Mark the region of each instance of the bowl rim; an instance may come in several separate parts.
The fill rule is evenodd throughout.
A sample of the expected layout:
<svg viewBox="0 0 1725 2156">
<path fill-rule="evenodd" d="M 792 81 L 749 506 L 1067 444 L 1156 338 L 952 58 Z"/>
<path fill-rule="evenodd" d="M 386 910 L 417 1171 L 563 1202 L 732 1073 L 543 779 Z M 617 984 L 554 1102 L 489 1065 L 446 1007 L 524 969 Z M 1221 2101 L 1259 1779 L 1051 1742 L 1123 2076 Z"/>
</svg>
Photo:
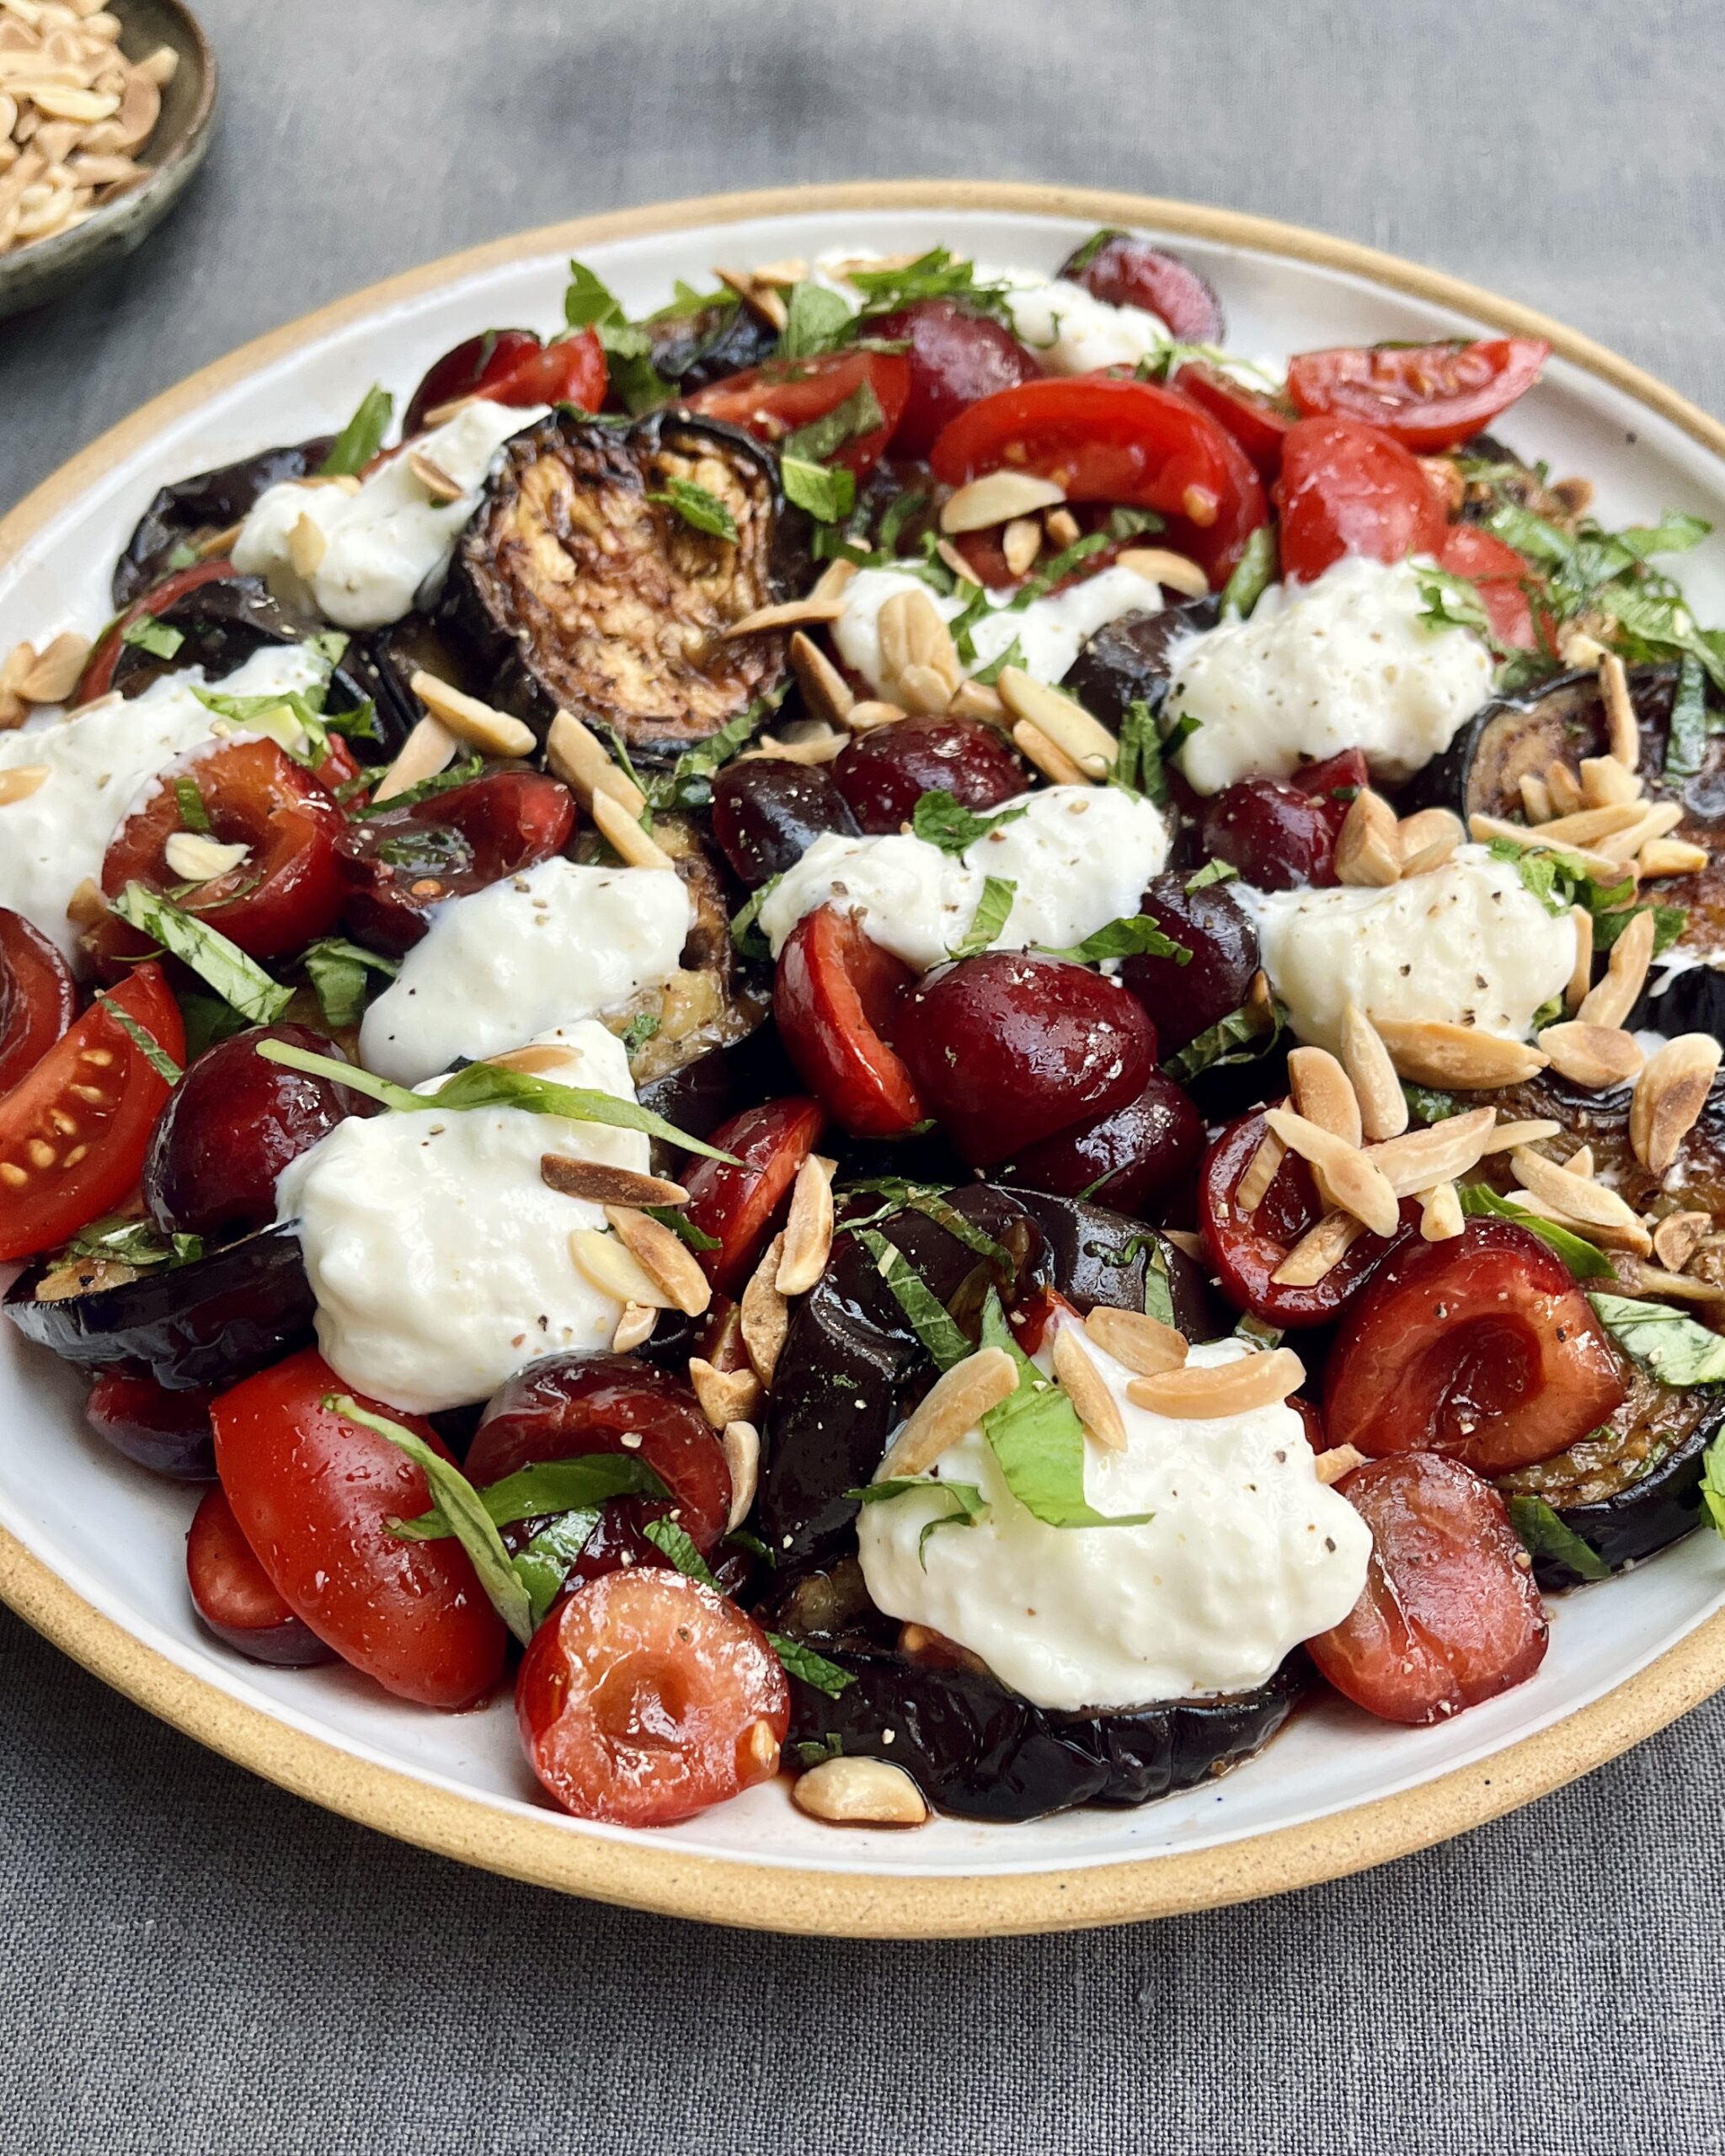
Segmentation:
<svg viewBox="0 0 1725 2156">
<path fill-rule="evenodd" d="M 1220 1846 L 1038 1871 L 911 1876 L 756 1865 L 741 1859 L 702 1856 L 647 1834 L 628 1842 L 590 1834 L 562 1815 L 518 1813 L 360 1757 L 240 1700 L 174 1662 L 86 1602 L 24 1543 L 0 1527 L 0 1598 L 62 1651 L 131 1700 L 238 1764 L 350 1820 L 480 1869 L 598 1901 L 741 1928 L 852 1938 L 975 1937 L 1056 1931 L 1187 1913 L 1311 1886 L 1410 1854 L 1499 1817 L 1610 1761 L 1725 1686 L 1725 1609 L 1718 1611 L 1601 1698 L 1485 1758 L 1411 1789 Z M 532 256 L 700 227 L 812 211 L 985 211 L 1128 224 L 1335 269 L 1551 344 L 1554 353 L 1650 408 L 1725 461 L 1725 426 L 1628 360 L 1546 315 L 1461 280 L 1363 245 L 1262 216 L 1129 193 L 1028 183 L 911 179 L 790 187 L 691 197 L 553 223 L 451 254 L 364 288 L 238 348 L 163 392 L 51 473 L 0 521 L 0 567 L 114 462 L 212 396 L 309 341 L 463 276 Z"/>
</svg>

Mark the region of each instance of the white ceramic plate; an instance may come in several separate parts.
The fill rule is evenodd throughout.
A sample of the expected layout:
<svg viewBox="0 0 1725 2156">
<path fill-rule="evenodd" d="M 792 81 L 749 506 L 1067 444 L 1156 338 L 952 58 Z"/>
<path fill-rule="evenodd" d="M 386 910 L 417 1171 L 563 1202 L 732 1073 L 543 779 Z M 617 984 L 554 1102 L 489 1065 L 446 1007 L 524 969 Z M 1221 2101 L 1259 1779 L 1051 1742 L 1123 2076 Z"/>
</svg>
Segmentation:
<svg viewBox="0 0 1725 2156">
<path fill-rule="evenodd" d="M 114 1458 L 83 1427 L 76 1376 L 0 1327 L 0 1590 L 45 1631 L 131 1696 L 264 1773 L 370 1823 L 479 1864 L 592 1895 L 730 1922 L 825 1931 L 914 1934 L 1028 1929 L 1150 1914 L 1327 1877 L 1453 1833 L 1594 1765 L 1725 1682 L 1725 1550 L 1698 1534 L 1624 1578 L 1554 1602 L 1551 1652 L 1532 1683 L 1440 1728 L 1399 1731 L 1330 1703 L 1305 1710 L 1263 1754 L 1222 1780 L 1134 1812 L 1086 1811 L 1012 1828 L 943 1819 L 911 1835 L 825 1829 L 795 1812 L 781 1781 L 674 1830 L 631 1833 L 564 1820 L 540 1804 L 520 1754 L 509 1701 L 457 1718 L 399 1705 L 342 1668 L 276 1673 L 215 1645 L 192 1620 L 181 1549 L 195 1497 Z M 1562 354 L 1503 430 L 1519 451 L 1593 478 L 1606 522 L 1652 521 L 1668 504 L 1725 521 L 1725 435 L 1676 398 L 1556 325 L 1392 259 L 1258 221 L 1125 198 L 937 184 L 841 189 L 676 205 L 526 236 L 377 287 L 242 351 L 170 393 L 66 467 L 0 526 L 0 648 L 69 625 L 93 632 L 106 617 L 111 563 L 158 483 L 340 424 L 373 379 L 404 396 L 441 350 L 488 323 L 557 324 L 568 253 L 581 252 L 634 312 L 662 303 L 676 275 L 700 285 L 716 261 L 745 264 L 841 247 L 894 253 L 943 242 L 964 254 L 1050 269 L 1100 221 L 1162 231 L 1210 276 L 1226 305 L 1231 350 L 1267 358 L 1322 344 L 1529 327 L 1551 336 Z M 1701 618 L 1725 620 L 1725 542 L 1714 540 L 1683 565 Z"/>
</svg>

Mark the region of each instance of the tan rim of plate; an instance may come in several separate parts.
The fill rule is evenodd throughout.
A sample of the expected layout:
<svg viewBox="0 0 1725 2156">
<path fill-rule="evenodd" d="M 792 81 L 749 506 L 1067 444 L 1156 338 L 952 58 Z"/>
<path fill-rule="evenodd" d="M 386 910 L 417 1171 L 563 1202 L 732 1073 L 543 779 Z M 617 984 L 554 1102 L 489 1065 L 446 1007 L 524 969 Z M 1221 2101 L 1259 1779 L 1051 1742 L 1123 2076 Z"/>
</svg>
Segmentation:
<svg viewBox="0 0 1725 2156">
<path fill-rule="evenodd" d="M 810 1867 L 781 1870 L 693 1854 L 648 1833 L 626 1844 L 593 1837 L 553 1813 L 526 1818 L 360 1758 L 238 1700 L 142 1643 L 84 1601 L 16 1538 L 0 1529 L 0 1595 L 31 1625 L 125 1696 L 242 1765 L 352 1820 L 472 1865 L 604 1902 L 716 1923 L 835 1937 L 993 1936 L 1108 1924 L 1225 1904 L 1319 1883 L 1432 1845 L 1543 1796 L 1647 1738 L 1725 1685 L 1725 1611 L 1721 1611 L 1603 1699 L 1474 1766 L 1326 1817 L 1207 1849 L 1060 1870 L 966 1876 L 879 1876 Z M 1267 219 L 1133 195 L 1014 184 L 904 181 L 766 190 L 665 203 L 544 227 L 451 256 L 370 287 L 243 347 L 166 392 L 70 461 L 0 522 L 0 565 L 113 462 L 222 389 L 318 336 L 465 275 L 527 257 L 708 224 L 822 211 L 984 210 L 1140 226 L 1337 269 L 1550 343 L 1558 355 L 1628 394 L 1725 459 L 1725 427 L 1627 361 L 1558 323 L 1470 285 L 1370 248 Z M 835 1829 L 834 1860 L 842 1860 L 842 1829 Z"/>
</svg>

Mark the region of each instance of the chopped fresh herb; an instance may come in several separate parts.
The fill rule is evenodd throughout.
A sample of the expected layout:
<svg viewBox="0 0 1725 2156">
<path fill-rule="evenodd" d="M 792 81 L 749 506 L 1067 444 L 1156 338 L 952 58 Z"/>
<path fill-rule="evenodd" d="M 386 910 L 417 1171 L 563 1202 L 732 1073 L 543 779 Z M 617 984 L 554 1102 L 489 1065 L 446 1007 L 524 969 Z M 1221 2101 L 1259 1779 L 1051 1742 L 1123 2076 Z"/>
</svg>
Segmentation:
<svg viewBox="0 0 1725 2156">
<path fill-rule="evenodd" d="M 631 1020 L 620 1036 L 627 1055 L 633 1059 L 644 1045 L 659 1033 L 662 1021 L 657 1013 L 644 1011 Z"/>
<path fill-rule="evenodd" d="M 195 1235 L 175 1234 L 167 1240 L 158 1235 L 149 1220 L 116 1214 L 97 1219 L 79 1230 L 66 1246 L 66 1256 L 114 1263 L 124 1263 L 141 1271 L 159 1266 L 169 1267 L 193 1262 L 204 1254 L 203 1238 Z"/>
<path fill-rule="evenodd" d="M 1104 529 L 1085 536 L 1050 558 L 1037 573 L 1028 579 L 1007 603 L 1008 611 L 1022 611 L 1065 579 L 1090 557 L 1114 543 L 1110 534 Z"/>
<path fill-rule="evenodd" d="M 1632 876 L 1610 885 L 1596 881 L 1587 864 L 1578 856 L 1539 845 L 1536 830 L 1530 830 L 1527 844 L 1498 837 L 1489 841 L 1489 856 L 1516 867 L 1524 884 L 1555 918 L 1568 912 L 1575 903 L 1588 906 L 1597 915 L 1625 906 L 1634 896 L 1635 884 Z"/>
<path fill-rule="evenodd" d="M 195 781 L 189 776 L 174 779 L 173 786 L 182 825 L 186 831 L 208 834 L 212 828 L 210 818 Z"/>
<path fill-rule="evenodd" d="M 175 991 L 184 1027 L 187 1063 L 194 1062 L 212 1045 L 246 1029 L 248 1021 L 222 997 L 182 987 Z"/>
<path fill-rule="evenodd" d="M 955 960 L 974 957 L 989 949 L 1004 928 L 1017 898 L 1017 884 L 1013 879 L 987 876 L 966 935 L 948 954 Z"/>
<path fill-rule="evenodd" d="M 393 414 L 393 398 L 375 382 L 366 392 L 349 421 L 336 437 L 319 468 L 319 476 L 356 476 L 372 461 L 382 447 Z"/>
<path fill-rule="evenodd" d="M 172 659 L 184 643 L 184 632 L 169 624 L 160 621 L 152 614 L 144 611 L 120 629 L 121 643 L 143 650 L 162 659 Z"/>
<path fill-rule="evenodd" d="M 1423 605 L 1418 619 L 1433 635 L 1450 629 L 1461 629 L 1478 636 L 1499 658 L 1511 655 L 1494 631 L 1476 584 L 1468 579 L 1434 567 L 1418 567 L 1415 573 Z"/>
<path fill-rule="evenodd" d="M 1684 655 L 1672 705 L 1663 774 L 1668 781 L 1677 781 L 1698 774 L 1703 767 L 1710 727 L 1706 702 L 1706 677 L 1698 660 L 1691 654 Z"/>
<path fill-rule="evenodd" d="M 392 979 L 399 972 L 399 961 L 385 957 L 344 939 L 330 937 L 313 944 L 306 950 L 302 961 L 327 1024 L 338 1030 L 358 1025 L 366 1005 L 368 974 L 375 973 Z"/>
<path fill-rule="evenodd" d="M 1655 930 L 1652 956 L 1657 958 L 1672 947 L 1680 938 L 1688 923 L 1688 911 L 1676 905 L 1656 905 L 1651 907 L 1642 905 L 1594 913 L 1594 949 L 1596 955 L 1608 952 L 1636 915 L 1651 910 L 1654 918 Z"/>
<path fill-rule="evenodd" d="M 1168 937 L 1161 931 L 1154 917 L 1142 913 L 1115 918 L 1071 947 L 1034 947 L 1047 955 L 1082 964 L 1129 956 L 1146 955 L 1172 959 L 1178 966 L 1190 963 L 1190 948 Z"/>
<path fill-rule="evenodd" d="M 725 1544 L 741 1549 L 770 1566 L 776 1566 L 776 1559 L 770 1547 L 759 1534 L 745 1527 L 737 1527 L 729 1530 L 722 1539 Z"/>
<path fill-rule="evenodd" d="M 1095 232 L 1067 259 L 1061 273 L 1070 279 L 1075 279 L 1111 241 L 1130 237 L 1122 227 L 1101 227 Z"/>
<path fill-rule="evenodd" d="M 1221 616 L 1229 620 L 1249 618 L 1267 588 L 1274 581 L 1278 568 L 1278 553 L 1274 526 L 1267 523 L 1258 527 L 1249 536 L 1240 560 L 1229 578 L 1221 595 Z"/>
<path fill-rule="evenodd" d="M 206 707 L 237 725 L 272 739 L 295 760 L 316 770 L 328 755 L 330 726 L 318 707 L 323 692 L 321 687 L 311 691 L 288 691 L 249 696 L 228 696 L 194 685 L 192 692 Z"/>
<path fill-rule="evenodd" d="M 981 1428 L 1013 1497 L 1044 1524 L 1058 1528 L 1140 1525 L 1152 1515 L 1103 1515 L 1090 1506 L 1084 1494 L 1085 1432 L 1076 1409 L 1064 1390 L 1042 1374 L 1017 1346 L 996 1291 L 990 1289 L 982 1317 L 982 1343 L 1002 1348 L 1012 1356 L 1019 1369 L 1019 1387 L 984 1415 Z"/>
<path fill-rule="evenodd" d="M 669 1517 L 660 1517 L 647 1522 L 640 1531 L 660 1550 L 680 1572 L 716 1593 L 721 1592 L 716 1577 L 686 1531 Z"/>
<path fill-rule="evenodd" d="M 1146 1256 L 1143 1298 L 1145 1313 L 1173 1329 L 1176 1326 L 1167 1249 L 1158 1238 L 1154 1238 Z"/>
<path fill-rule="evenodd" d="M 830 467 L 787 452 L 781 455 L 780 472 L 786 499 L 825 524 L 839 524 L 850 515 L 856 500 L 856 484 L 853 472 L 843 467 Z"/>
<path fill-rule="evenodd" d="M 873 1259 L 920 1342 L 943 1372 L 966 1358 L 973 1351 L 972 1346 L 920 1272 L 889 1241 L 874 1229 L 857 1228 L 854 1235 Z"/>
<path fill-rule="evenodd" d="M 973 310 L 1003 316 L 1009 287 L 1002 284 L 978 280 L 973 262 L 953 256 L 944 246 L 937 246 L 906 265 L 873 270 L 854 268 L 847 272 L 848 280 L 864 297 L 864 316 L 891 312 L 927 298 L 947 297 L 959 299 Z"/>
<path fill-rule="evenodd" d="M 977 1485 L 962 1481 L 931 1476 L 895 1478 L 846 1492 L 846 1497 L 866 1506 L 908 1495 L 932 1493 L 952 1501 L 947 1511 L 927 1521 L 918 1538 L 919 1560 L 926 1571 L 927 1542 L 932 1534 L 943 1527 L 973 1526 L 989 1515 L 990 1508 Z"/>
<path fill-rule="evenodd" d="M 1421 1125 L 1429 1127 L 1464 1112 L 1461 1102 L 1451 1093 L 1402 1080 L 1402 1090 L 1413 1118 Z"/>
<path fill-rule="evenodd" d="M 1108 776 L 1111 783 L 1127 792 L 1148 798 L 1157 806 L 1167 806 L 1169 793 L 1160 734 L 1151 704 L 1144 699 L 1135 699 L 1128 705 L 1119 724 L 1118 755 Z"/>
<path fill-rule="evenodd" d="M 994 659 L 974 670 L 971 678 L 980 685 L 991 687 L 996 684 L 1001 673 L 1009 666 L 1023 669 L 1025 661 L 1020 638 L 1015 634 L 1009 644 Z"/>
<path fill-rule="evenodd" d="M 718 730 L 681 755 L 669 773 L 644 777 L 634 772 L 619 738 L 613 731 L 612 740 L 624 764 L 640 787 L 650 812 L 703 808 L 712 800 L 711 776 L 745 748 L 769 717 L 777 710 L 788 691 L 788 685 L 754 701 Z"/>
<path fill-rule="evenodd" d="M 927 791 L 920 795 L 912 811 L 911 826 L 915 836 L 947 853 L 958 856 L 997 829 L 1025 815 L 1028 811 L 1023 806 L 1010 808 L 994 815 L 980 815 L 962 806 L 948 792 Z"/>
<path fill-rule="evenodd" d="M 1183 1086 L 1205 1070 L 1252 1062 L 1267 1054 L 1277 1045 L 1286 1027 L 1288 1012 L 1280 1001 L 1273 1001 L 1267 1013 L 1261 1004 L 1249 1003 L 1228 1014 L 1194 1038 L 1185 1048 L 1163 1060 L 1163 1071 Z"/>
<path fill-rule="evenodd" d="M 1218 859 L 1211 861 L 1187 880 L 1183 887 L 1185 893 L 1188 897 L 1206 888 L 1224 883 L 1237 878 L 1239 872 L 1231 863 Z"/>
<path fill-rule="evenodd" d="M 1545 1556 L 1563 1564 L 1583 1580 L 1593 1581 L 1610 1577 L 1610 1567 L 1588 1542 L 1565 1524 L 1553 1508 L 1543 1498 L 1530 1494 L 1514 1494 L 1508 1497 L 1507 1506 L 1511 1522 L 1528 1553 L 1535 1556 Z"/>
<path fill-rule="evenodd" d="M 1577 1280 L 1614 1278 L 1613 1269 L 1603 1252 L 1579 1235 L 1498 1194 L 1484 1184 L 1459 1185 L 1458 1194 L 1463 1214 L 1471 1217 L 1495 1217 L 1512 1221 L 1536 1236 L 1562 1258 Z"/>
<path fill-rule="evenodd" d="M 834 1698 L 856 1681 L 852 1675 L 800 1641 L 770 1630 L 765 1635 L 788 1674 Z"/>
<path fill-rule="evenodd" d="M 925 492 L 908 490 L 894 498 L 881 517 L 879 532 L 879 543 L 883 553 L 889 557 L 894 553 L 899 536 L 905 523 L 930 504 L 932 498 Z"/>
<path fill-rule="evenodd" d="M 858 387 L 826 413 L 786 435 L 780 446 L 781 457 L 825 464 L 841 447 L 886 425 L 885 416 L 872 385 L 865 380 Z M 888 544 L 883 528 L 883 545 Z"/>
<path fill-rule="evenodd" d="M 694 1251 L 702 1252 L 721 1248 L 722 1239 L 708 1234 L 690 1219 L 680 1206 L 644 1207 L 648 1215 L 670 1229 Z"/>
<path fill-rule="evenodd" d="M 662 1479 L 639 1457 L 626 1453 L 601 1453 L 571 1456 L 529 1465 L 476 1492 L 477 1499 L 493 1524 L 500 1529 L 524 1519 L 593 1508 L 616 1497 L 633 1494 L 663 1499 L 670 1494 Z M 394 1522 L 391 1532 L 399 1540 L 425 1540 L 446 1538 L 455 1532 L 440 1502 L 414 1518 Z"/>
<path fill-rule="evenodd" d="M 1014 1261 L 1005 1247 L 948 1202 L 946 1196 L 938 1191 L 916 1189 L 907 1183 L 904 1187 L 906 1194 L 900 1201 L 905 1208 L 923 1213 L 972 1252 L 985 1258 L 1008 1276 L 1015 1270 Z"/>
<path fill-rule="evenodd" d="M 1256 1350 L 1268 1352 L 1278 1347 L 1284 1336 L 1284 1329 L 1272 1326 L 1249 1311 L 1241 1317 L 1234 1329 L 1234 1336 L 1246 1342 Z"/>
<path fill-rule="evenodd" d="M 654 322 L 681 319 L 715 308 L 733 310 L 740 304 L 739 295 L 724 286 L 708 293 L 699 292 L 680 278 L 674 280 L 674 296 L 672 301 L 655 311 L 648 319 Z"/>
<path fill-rule="evenodd" d="M 821 1738 L 797 1740 L 790 1748 L 796 1756 L 798 1765 L 806 1771 L 827 1761 L 844 1756 L 842 1738 L 838 1732 L 829 1732 Z"/>
<path fill-rule="evenodd" d="M 398 810 L 473 782 L 483 775 L 483 759 L 476 754 L 391 796 L 388 799 L 350 808 L 350 820 L 365 820 Z"/>
<path fill-rule="evenodd" d="M 1590 1292 L 1588 1298 L 1598 1317 L 1621 1348 L 1661 1384 L 1671 1387 L 1725 1384 L 1725 1337 L 1712 1331 L 1675 1307 L 1601 1292 Z"/>
<path fill-rule="evenodd" d="M 763 905 L 782 880 L 783 872 L 779 872 L 758 888 L 732 919 L 730 929 L 733 945 L 742 957 L 765 960 L 772 956 L 771 947 L 766 936 L 756 925 Z"/>
<path fill-rule="evenodd" d="M 274 981 L 257 963 L 203 920 L 186 912 L 135 880 L 128 883 L 114 905 L 114 911 L 186 964 L 231 1005 L 255 1024 L 268 1025 L 276 1019 L 291 1000 L 293 990 Z"/>
<path fill-rule="evenodd" d="M 780 337 L 779 355 L 788 360 L 812 356 L 834 349 L 851 327 L 852 310 L 841 295 L 805 280 L 793 286 L 787 300 L 787 323 Z"/>
<path fill-rule="evenodd" d="M 535 1627 L 542 1621 L 585 1548 L 601 1516 L 598 1508 L 567 1512 L 547 1521 L 514 1558 L 514 1569 L 530 1598 L 531 1619 Z"/>
<path fill-rule="evenodd" d="M 601 322 L 622 321 L 625 318 L 621 304 L 597 274 L 577 260 L 572 259 L 569 264 L 569 280 L 565 291 L 563 309 L 566 323 L 574 330 L 595 327 Z"/>
<path fill-rule="evenodd" d="M 656 373 L 650 359 L 652 340 L 645 329 L 628 322 L 620 302 L 600 278 L 585 265 L 572 259 L 564 298 L 565 321 L 572 330 L 592 329 L 606 353 L 610 385 L 633 415 L 651 408 L 670 396 L 671 387 Z"/>
<path fill-rule="evenodd" d="M 1159 533 L 1166 529 L 1165 520 L 1155 511 L 1140 507 L 1119 505 L 1109 510 L 1106 528 L 1111 539 L 1123 543 L 1140 536 Z"/>
<path fill-rule="evenodd" d="M 178 571 L 194 566 L 200 558 L 198 548 L 182 541 L 170 551 L 166 565 L 170 571 Z"/>
<path fill-rule="evenodd" d="M 1702 1456 L 1702 1476 L 1700 1489 L 1702 1507 L 1710 1523 L 1721 1535 L 1725 1535 L 1725 1432 L 1708 1444 Z"/>
<path fill-rule="evenodd" d="M 665 491 L 648 494 L 647 499 L 667 504 L 682 520 L 701 532 L 735 544 L 739 536 L 733 515 L 726 504 L 706 488 L 682 478 L 668 477 Z"/>
</svg>

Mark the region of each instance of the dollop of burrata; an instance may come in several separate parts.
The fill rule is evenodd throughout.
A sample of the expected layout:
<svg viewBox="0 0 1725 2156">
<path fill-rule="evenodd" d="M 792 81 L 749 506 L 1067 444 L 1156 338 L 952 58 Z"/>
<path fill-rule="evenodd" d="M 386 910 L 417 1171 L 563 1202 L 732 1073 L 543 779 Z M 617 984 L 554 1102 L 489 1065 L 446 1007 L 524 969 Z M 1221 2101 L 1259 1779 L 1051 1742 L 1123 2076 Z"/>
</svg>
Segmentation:
<svg viewBox="0 0 1725 2156">
<path fill-rule="evenodd" d="M 1084 1495 L 1103 1513 L 1153 1515 L 1141 1525 L 1062 1529 L 1043 1524 L 1012 1497 L 982 1431 L 973 1428 L 944 1453 L 934 1467 L 935 1487 L 863 1507 L 857 1523 L 861 1564 L 871 1598 L 889 1616 L 932 1627 L 978 1655 L 1001 1682 L 1039 1705 L 1053 1710 L 1113 1709 L 1253 1688 L 1267 1681 L 1295 1645 L 1344 1619 L 1364 1587 L 1371 1543 L 1366 1524 L 1341 1495 L 1320 1484 L 1300 1415 L 1284 1402 L 1211 1421 L 1170 1418 L 1134 1406 L 1125 1394 L 1132 1373 L 1088 1341 L 1086 1347 L 1119 1407 L 1128 1442 L 1119 1452 L 1085 1442 Z M 975 1485 L 989 1510 L 975 1525 L 943 1527 L 921 1543 L 923 1527 L 952 1512 L 937 1489 L 944 1480 Z M 1231 1339 L 1192 1348 L 1192 1364 L 1214 1367 L 1252 1351 Z"/>
<path fill-rule="evenodd" d="M 1192 633 L 1172 646 L 1167 712 L 1197 723 L 1181 750 L 1182 768 L 1196 792 L 1211 795 L 1247 776 L 1287 777 L 1303 760 L 1322 760 L 1350 747 L 1360 749 L 1375 776 L 1391 783 L 1405 780 L 1443 751 L 1491 691 L 1492 661 L 1486 645 L 1470 631 L 1428 622 L 1418 563 L 1347 557 L 1309 584 L 1271 586 L 1248 619 Z"/>
</svg>

